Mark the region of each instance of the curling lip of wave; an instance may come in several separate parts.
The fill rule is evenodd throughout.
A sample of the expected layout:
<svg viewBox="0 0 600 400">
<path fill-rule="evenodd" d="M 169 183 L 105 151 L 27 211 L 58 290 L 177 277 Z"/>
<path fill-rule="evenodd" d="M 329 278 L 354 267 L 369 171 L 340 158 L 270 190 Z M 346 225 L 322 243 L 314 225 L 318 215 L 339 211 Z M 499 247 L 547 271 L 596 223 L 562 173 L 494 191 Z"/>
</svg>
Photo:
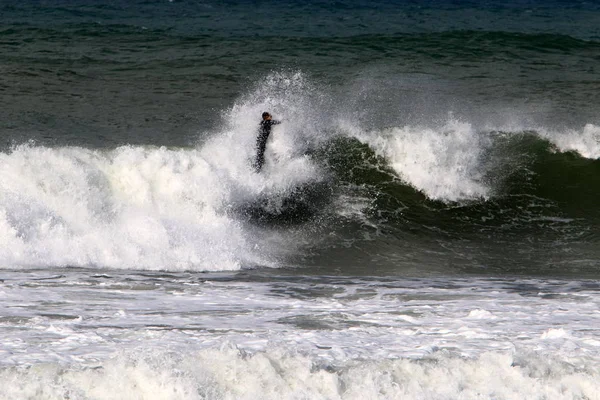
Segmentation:
<svg viewBox="0 0 600 400">
<path fill-rule="evenodd" d="M 555 131 L 542 128 L 528 129 L 520 128 L 512 131 L 492 130 L 486 133 L 476 130 L 471 124 L 451 119 L 443 126 L 437 129 L 426 127 L 412 127 L 392 128 L 381 131 L 366 132 L 347 124 L 342 124 L 341 128 L 349 137 L 353 137 L 366 144 L 377 154 L 385 159 L 387 163 L 401 179 L 431 199 L 454 202 L 464 200 L 488 199 L 497 194 L 494 185 L 498 179 L 489 179 L 489 175 L 494 173 L 493 169 L 497 167 L 496 160 L 490 160 L 498 143 L 498 139 L 519 140 L 525 133 L 536 136 L 539 141 L 548 141 L 551 145 L 546 151 L 569 152 L 574 151 L 582 157 L 592 160 L 600 158 L 600 127 L 588 123 L 580 130 Z M 515 157 L 531 157 L 532 148 L 524 148 L 522 154 L 514 154 Z M 500 154 L 504 158 L 509 158 L 510 154 Z M 521 166 L 517 163 L 513 169 Z M 511 161 L 503 159 L 504 163 Z"/>
</svg>

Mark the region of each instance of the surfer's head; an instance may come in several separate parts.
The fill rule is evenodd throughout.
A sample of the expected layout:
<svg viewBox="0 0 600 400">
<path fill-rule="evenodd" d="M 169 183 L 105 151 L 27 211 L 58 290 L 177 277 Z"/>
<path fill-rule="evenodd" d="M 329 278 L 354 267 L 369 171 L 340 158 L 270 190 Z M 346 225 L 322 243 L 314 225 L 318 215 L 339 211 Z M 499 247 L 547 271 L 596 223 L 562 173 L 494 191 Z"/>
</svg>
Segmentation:
<svg viewBox="0 0 600 400">
<path fill-rule="evenodd" d="M 272 118 L 271 114 L 267 112 L 263 112 L 262 115 L 262 119 L 265 120 L 270 120 Z"/>
</svg>

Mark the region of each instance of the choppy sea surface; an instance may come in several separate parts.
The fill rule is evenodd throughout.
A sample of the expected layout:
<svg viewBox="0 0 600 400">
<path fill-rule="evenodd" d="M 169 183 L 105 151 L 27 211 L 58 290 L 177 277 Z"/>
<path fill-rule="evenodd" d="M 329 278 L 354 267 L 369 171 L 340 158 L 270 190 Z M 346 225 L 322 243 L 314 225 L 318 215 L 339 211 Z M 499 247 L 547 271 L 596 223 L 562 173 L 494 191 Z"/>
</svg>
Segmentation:
<svg viewBox="0 0 600 400">
<path fill-rule="evenodd" d="M 600 399 L 600 15 L 597 1 L 345 1 L 70 1 L 20 2 L 0 1 L 0 320 L 0 399 Z M 251 169 L 258 123 L 264 110 L 283 122 L 273 129 L 261 174 Z"/>
</svg>

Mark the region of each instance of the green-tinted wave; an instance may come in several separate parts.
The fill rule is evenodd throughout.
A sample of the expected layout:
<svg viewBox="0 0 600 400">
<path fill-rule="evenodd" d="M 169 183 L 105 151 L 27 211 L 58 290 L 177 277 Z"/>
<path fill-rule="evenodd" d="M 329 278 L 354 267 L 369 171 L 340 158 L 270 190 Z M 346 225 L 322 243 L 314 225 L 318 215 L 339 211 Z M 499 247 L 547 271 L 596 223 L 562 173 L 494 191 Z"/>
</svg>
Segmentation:
<svg viewBox="0 0 600 400">
<path fill-rule="evenodd" d="M 587 225 L 600 222 L 600 210 L 597 206 L 597 200 L 600 196 L 600 161 L 585 158 L 574 152 L 562 152 L 553 144 L 531 132 L 506 135 L 499 135 L 491 149 L 486 153 L 481 168 L 489 168 L 484 179 L 486 184 L 491 186 L 491 197 L 484 199 L 467 199 L 457 202 L 449 202 L 428 198 L 420 189 L 407 183 L 389 166 L 388 161 L 376 154 L 371 148 L 355 139 L 342 138 L 334 140 L 327 149 L 326 161 L 342 185 L 358 187 L 373 198 L 370 215 L 395 225 L 408 226 L 421 230 L 425 224 L 428 231 L 433 225 L 445 232 L 459 231 L 472 234 L 491 232 L 511 234 L 542 231 L 560 221 L 579 221 Z"/>
<path fill-rule="evenodd" d="M 533 132 L 495 134 L 497 139 L 484 157 L 482 168 L 489 167 L 484 179 L 492 190 L 489 198 L 475 198 L 458 201 L 445 201 L 428 198 L 419 188 L 409 185 L 388 162 L 367 145 L 355 139 L 337 138 L 318 154 L 317 158 L 328 167 L 337 180 L 338 190 L 363 205 L 362 214 L 350 213 L 351 221 L 334 221 L 343 235 L 320 253 L 321 261 L 334 264 L 347 260 L 387 271 L 421 274 L 437 270 L 449 273 L 459 268 L 462 272 L 512 274 L 597 274 L 600 215 L 596 202 L 600 195 L 600 161 L 584 158 L 573 152 L 562 152 L 552 143 Z"/>
</svg>

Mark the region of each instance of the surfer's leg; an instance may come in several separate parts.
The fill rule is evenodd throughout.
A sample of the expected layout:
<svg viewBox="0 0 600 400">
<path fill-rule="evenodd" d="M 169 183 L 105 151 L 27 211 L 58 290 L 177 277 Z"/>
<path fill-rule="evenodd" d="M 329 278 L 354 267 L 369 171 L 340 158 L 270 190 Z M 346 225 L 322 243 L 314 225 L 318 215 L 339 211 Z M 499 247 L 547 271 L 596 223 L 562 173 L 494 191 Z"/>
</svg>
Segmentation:
<svg viewBox="0 0 600 400">
<path fill-rule="evenodd" d="M 260 172 L 264 163 L 264 158 L 265 148 L 263 147 L 264 148 L 259 148 L 257 153 L 256 160 L 255 159 L 254 167 L 257 172 Z"/>
</svg>

